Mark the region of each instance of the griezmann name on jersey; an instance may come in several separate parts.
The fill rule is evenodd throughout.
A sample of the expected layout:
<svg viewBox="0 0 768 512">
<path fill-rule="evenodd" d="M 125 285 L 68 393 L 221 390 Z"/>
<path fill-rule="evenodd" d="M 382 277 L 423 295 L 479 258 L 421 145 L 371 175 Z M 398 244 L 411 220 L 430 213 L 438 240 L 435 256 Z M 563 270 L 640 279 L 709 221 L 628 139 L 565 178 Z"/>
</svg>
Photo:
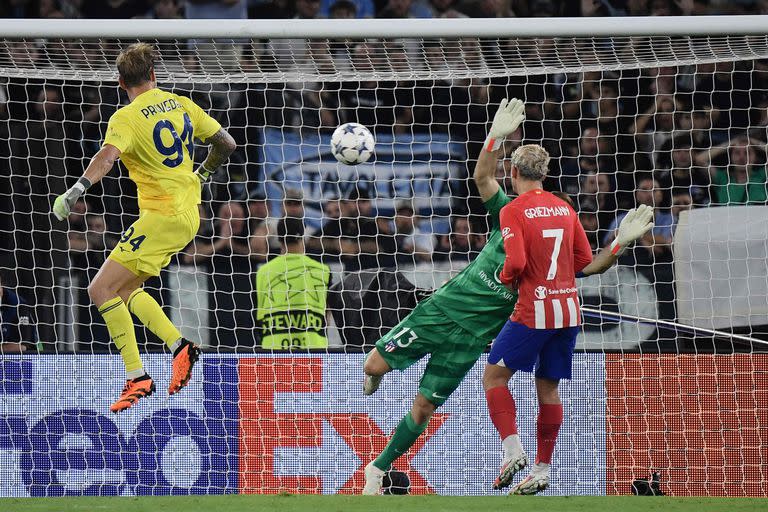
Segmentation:
<svg viewBox="0 0 768 512">
<path fill-rule="evenodd" d="M 193 173 L 194 139 L 206 140 L 221 129 L 220 124 L 188 98 L 155 88 L 138 95 L 130 104 L 121 108 L 110 118 L 104 143 L 115 147 L 121 151 L 120 158 L 137 187 L 139 208 L 143 211 L 152 211 L 165 215 L 174 215 L 200 204 L 201 190 L 199 179 Z"/>
<path fill-rule="evenodd" d="M 499 221 L 499 213 L 510 200 L 500 189 L 495 196 L 485 202 L 485 206 L 490 215 L 492 227 L 485 246 L 476 259 L 447 283 L 441 287 L 428 299 L 449 318 L 476 337 L 492 340 L 499 332 L 506 322 L 515 305 L 517 294 L 510 291 L 502 284 L 499 276 L 504 264 L 505 256 Z"/>
<path fill-rule="evenodd" d="M 502 209 L 500 214 L 501 232 L 506 256 L 500 280 L 505 284 L 518 283 L 519 298 L 510 320 L 535 329 L 554 329 L 579 325 L 580 317 L 575 275 L 592 261 L 592 254 L 590 245 L 576 213 L 567 203 L 550 193 L 542 190 L 532 190 L 518 197 Z"/>
</svg>

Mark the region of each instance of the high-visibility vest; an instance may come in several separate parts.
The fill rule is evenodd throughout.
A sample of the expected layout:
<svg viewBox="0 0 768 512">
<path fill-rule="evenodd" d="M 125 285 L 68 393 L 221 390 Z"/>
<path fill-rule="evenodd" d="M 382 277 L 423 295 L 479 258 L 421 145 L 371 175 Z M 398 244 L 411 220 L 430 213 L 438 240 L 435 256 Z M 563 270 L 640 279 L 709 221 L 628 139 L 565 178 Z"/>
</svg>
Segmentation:
<svg viewBox="0 0 768 512">
<path fill-rule="evenodd" d="M 321 348 L 327 347 L 325 313 L 330 270 L 328 266 L 301 254 L 292 254 L 288 253 L 277 257 L 260 267 L 256 275 L 257 310 L 256 319 L 262 333 L 261 347 L 266 349 Z"/>
</svg>

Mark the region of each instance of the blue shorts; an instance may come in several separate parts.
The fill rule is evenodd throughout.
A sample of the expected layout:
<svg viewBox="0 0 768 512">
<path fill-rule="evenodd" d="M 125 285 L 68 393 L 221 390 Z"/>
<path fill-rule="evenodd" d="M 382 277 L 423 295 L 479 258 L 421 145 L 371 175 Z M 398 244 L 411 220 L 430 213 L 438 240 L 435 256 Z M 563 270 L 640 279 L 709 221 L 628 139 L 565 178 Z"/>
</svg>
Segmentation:
<svg viewBox="0 0 768 512">
<path fill-rule="evenodd" d="M 555 329 L 535 329 L 508 320 L 494 341 L 488 359 L 488 364 L 499 364 L 513 370 L 531 372 L 536 368 L 536 377 L 553 380 L 570 379 L 572 375 L 572 361 L 577 337 L 580 327 L 571 327 Z"/>
</svg>

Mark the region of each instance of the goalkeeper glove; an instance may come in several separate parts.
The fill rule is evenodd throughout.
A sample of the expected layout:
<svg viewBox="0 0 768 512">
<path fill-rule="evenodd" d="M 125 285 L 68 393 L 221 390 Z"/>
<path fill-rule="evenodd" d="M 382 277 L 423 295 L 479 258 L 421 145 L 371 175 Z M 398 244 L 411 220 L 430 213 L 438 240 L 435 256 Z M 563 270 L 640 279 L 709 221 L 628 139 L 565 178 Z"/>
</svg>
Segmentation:
<svg viewBox="0 0 768 512">
<path fill-rule="evenodd" d="M 618 256 L 622 254 L 631 243 L 640 238 L 651 230 L 654 226 L 654 212 L 652 207 L 645 205 L 641 205 L 637 208 L 634 208 L 629 211 L 622 220 L 618 228 L 615 240 L 611 243 L 611 253 Z"/>
<path fill-rule="evenodd" d="M 202 163 L 194 173 L 198 178 L 202 184 L 206 182 L 215 171 L 208 170 Z"/>
<path fill-rule="evenodd" d="M 64 220 L 70 214 L 72 207 L 76 202 L 92 184 L 87 178 L 81 176 L 76 183 L 64 193 L 58 196 L 55 200 L 52 208 L 52 212 L 59 221 Z"/>
<path fill-rule="evenodd" d="M 485 143 L 485 147 L 486 151 L 494 151 L 500 148 L 505 138 L 517 130 L 525 119 L 525 107 L 523 102 L 515 97 L 510 100 L 505 99 L 501 101 L 492 123 L 491 128 Z"/>
</svg>

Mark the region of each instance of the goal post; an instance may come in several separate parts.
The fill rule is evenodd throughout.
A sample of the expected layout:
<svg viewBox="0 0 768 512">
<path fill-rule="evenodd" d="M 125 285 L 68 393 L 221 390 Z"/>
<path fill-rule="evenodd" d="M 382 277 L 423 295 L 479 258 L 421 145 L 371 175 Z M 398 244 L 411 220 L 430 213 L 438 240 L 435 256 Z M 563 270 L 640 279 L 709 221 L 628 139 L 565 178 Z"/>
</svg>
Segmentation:
<svg viewBox="0 0 768 512">
<path fill-rule="evenodd" d="M 768 16 L 706 17 L 380 20 L 0 20 L 0 274 L 2 285 L 27 301 L 37 336 L 24 355 L 0 355 L 0 469 L 0 496 L 268 493 L 360 493 L 363 467 L 381 449 L 416 392 L 423 364 L 388 375 L 374 400 L 361 394 L 363 353 L 420 300 L 463 269 L 485 245 L 489 223 L 470 174 L 498 102 L 516 96 L 526 103 L 526 122 L 505 144 L 506 155 L 523 142 L 542 144 L 553 158 L 546 188 L 568 193 L 595 250 L 608 243 L 619 216 L 640 201 L 655 205 L 656 229 L 606 273 L 577 281 L 585 314 L 572 380 L 561 385 L 566 417 L 556 449 L 551 494 L 629 494 L 633 480 L 659 472 L 663 491 L 676 496 L 768 496 L 767 328 L 768 324 L 766 140 L 768 121 Z M 123 382 L 122 362 L 85 289 L 124 230 L 137 218 L 136 191 L 121 165 L 89 192 L 66 223 L 52 219 L 52 199 L 72 185 L 100 146 L 109 117 L 128 100 L 118 88 L 114 58 L 136 40 L 156 45 L 158 86 L 191 97 L 234 136 L 239 148 L 204 190 L 199 237 L 147 286 L 185 336 L 202 343 L 205 353 L 188 389 L 172 397 L 155 395 L 115 419 L 106 413 Z M 487 495 L 498 470 L 500 442 L 487 415 L 481 384 L 483 356 L 454 396 L 438 411 L 420 442 L 394 466 L 409 475 L 412 494 Z M 328 266 L 332 275 L 323 323 L 328 348 L 264 349 L 256 307 L 256 271 L 281 251 L 275 227 L 282 216 L 302 219 L 307 251 Z M 364 124 L 377 140 L 373 158 L 364 164 L 345 167 L 331 156 L 330 133 L 346 121 Z M 535 454 L 536 399 L 531 376 L 517 374 L 514 381 L 523 446 Z M 163 383 L 171 365 L 158 340 L 139 328 L 142 357 L 149 373 Z M 329 228 L 337 219 L 361 217 L 372 232 L 338 222 L 340 234 Z M 512 194 L 508 158 L 496 173 L 505 192 Z M 207 148 L 197 140 L 194 160 L 202 162 Z"/>
</svg>

